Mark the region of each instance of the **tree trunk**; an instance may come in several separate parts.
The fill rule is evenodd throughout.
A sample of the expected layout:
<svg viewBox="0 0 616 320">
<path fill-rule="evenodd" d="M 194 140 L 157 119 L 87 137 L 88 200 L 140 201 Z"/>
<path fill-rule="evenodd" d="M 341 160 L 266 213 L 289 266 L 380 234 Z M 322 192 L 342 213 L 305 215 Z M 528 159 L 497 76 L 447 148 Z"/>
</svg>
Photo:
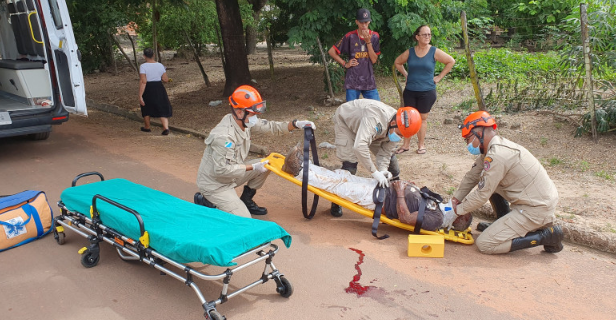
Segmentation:
<svg viewBox="0 0 616 320">
<path fill-rule="evenodd" d="M 211 84 L 207 75 L 205 72 L 201 62 L 197 51 L 193 45 L 188 34 L 184 31 L 184 33 L 186 40 L 192 49 L 193 51 L 194 57 L 197 63 L 203 78 L 205 82 L 207 87 L 211 87 Z"/>
<path fill-rule="evenodd" d="M 219 50 L 220 55 L 223 68 L 223 70 L 226 70 L 226 64 L 224 56 L 224 46 L 222 42 L 219 28 L 216 25 L 216 33 L 218 42 Z"/>
<path fill-rule="evenodd" d="M 216 0 L 216 5 L 224 48 L 224 53 L 225 61 L 230 62 L 225 64 L 225 76 L 226 80 L 223 95 L 228 97 L 238 86 L 250 83 L 251 77 L 249 70 L 242 24 L 239 5 L 237 0 Z"/>
<path fill-rule="evenodd" d="M 135 44 L 133 39 L 131 35 L 127 32 L 126 34 L 131 43 L 131 45 L 133 50 L 134 62 L 137 69 L 137 72 L 139 72 L 139 64 L 137 58 L 137 54 Z"/>
<path fill-rule="evenodd" d="M 581 18 L 581 29 L 584 59 L 586 75 L 585 83 L 586 85 L 586 95 L 590 109 L 591 115 L 591 132 L 595 143 L 598 143 L 597 123 L 594 96 L 593 92 L 594 92 L 592 73 L 591 50 L 589 41 L 588 30 L 587 8 L 587 4 L 581 2 L 580 6 Z"/>
<path fill-rule="evenodd" d="M 329 98 L 334 98 L 333 88 L 332 87 L 331 80 L 328 68 L 328 62 L 325 56 L 321 42 L 319 37 L 316 38 L 321 55 L 322 59 L 322 60 L 325 70 L 326 76 L 326 80 L 328 85 L 329 93 Z"/>
<path fill-rule="evenodd" d="M 461 13 L 461 22 L 463 37 L 465 45 L 465 49 L 471 80 L 472 85 L 474 89 L 476 101 L 477 101 L 479 110 L 486 110 L 485 104 L 483 98 L 482 93 L 479 82 L 478 75 L 477 75 L 473 58 L 473 55 L 470 49 L 470 46 L 468 38 L 466 14 L 464 10 Z"/>
<path fill-rule="evenodd" d="M 157 33 L 156 26 L 158 17 L 157 4 L 156 6 L 157 0 L 152 0 L 152 39 L 153 43 L 152 48 L 154 52 L 154 59 L 159 62 L 159 55 L 157 39 Z"/>
<path fill-rule="evenodd" d="M 115 37 L 115 36 L 111 34 L 109 35 L 111 39 L 119 49 L 131 67 L 138 73 L 140 72 L 136 66 L 136 62 L 134 65 L 133 63 L 125 52 L 121 46 L 119 42 Z M 117 66 L 116 68 L 116 74 L 117 72 Z M 116 60 L 114 59 L 113 59 L 114 61 Z M 114 64 L 115 66 L 115 61 Z"/>
<path fill-rule="evenodd" d="M 273 54 L 272 45 L 270 37 L 269 28 L 265 28 L 265 36 L 267 47 L 268 58 L 270 70 L 270 78 L 273 79 L 274 77 L 274 73 Z"/>
<path fill-rule="evenodd" d="M 246 49 L 248 54 L 254 54 L 256 51 L 257 38 L 258 34 L 257 30 L 257 26 L 248 26 L 246 28 Z M 253 15 L 253 19 L 256 25 L 258 25 L 260 18 L 261 11 L 264 6 L 267 2 L 267 0 L 248 0 L 248 3 L 252 5 Z"/>
</svg>

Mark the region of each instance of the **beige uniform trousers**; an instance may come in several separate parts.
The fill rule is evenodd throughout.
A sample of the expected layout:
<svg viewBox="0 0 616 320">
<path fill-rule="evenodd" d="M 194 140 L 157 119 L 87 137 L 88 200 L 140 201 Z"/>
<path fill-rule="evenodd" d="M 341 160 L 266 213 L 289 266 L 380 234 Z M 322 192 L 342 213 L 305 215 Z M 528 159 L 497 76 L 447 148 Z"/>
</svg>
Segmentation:
<svg viewBox="0 0 616 320">
<path fill-rule="evenodd" d="M 217 208 L 223 211 L 236 215 L 250 218 L 251 215 L 245 204 L 242 201 L 237 194 L 235 189 L 221 189 L 220 191 L 212 192 L 202 192 L 202 195 L 211 202 L 216 204 Z M 260 173 L 254 170 L 246 171 L 244 176 L 236 180 L 236 185 L 241 186 L 245 183 L 250 189 L 258 189 L 262 187 L 270 172 Z M 261 159 L 253 159 L 245 163 L 250 164 L 260 162 Z"/>
</svg>

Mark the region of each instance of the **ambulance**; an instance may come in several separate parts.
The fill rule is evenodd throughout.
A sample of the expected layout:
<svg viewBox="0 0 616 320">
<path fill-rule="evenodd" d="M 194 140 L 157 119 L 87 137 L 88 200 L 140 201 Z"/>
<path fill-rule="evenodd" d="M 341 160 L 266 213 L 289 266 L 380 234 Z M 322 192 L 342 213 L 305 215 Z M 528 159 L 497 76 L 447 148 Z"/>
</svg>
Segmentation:
<svg viewBox="0 0 616 320">
<path fill-rule="evenodd" d="M 0 138 L 26 135 L 35 140 L 43 140 L 48 138 L 53 126 L 68 121 L 69 113 L 87 115 L 83 74 L 80 59 L 81 55 L 77 47 L 66 3 L 64 0 L 0 0 Z"/>
</svg>

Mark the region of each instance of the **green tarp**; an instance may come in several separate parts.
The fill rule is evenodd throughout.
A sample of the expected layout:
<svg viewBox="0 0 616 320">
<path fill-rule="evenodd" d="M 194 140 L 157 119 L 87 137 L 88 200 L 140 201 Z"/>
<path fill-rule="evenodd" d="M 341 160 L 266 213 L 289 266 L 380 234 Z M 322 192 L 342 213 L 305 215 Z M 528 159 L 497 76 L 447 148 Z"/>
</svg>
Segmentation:
<svg viewBox="0 0 616 320">
<path fill-rule="evenodd" d="M 68 188 L 61 194 L 61 200 L 68 210 L 89 215 L 93 196 L 98 194 L 117 202 L 138 212 L 143 220 L 145 229 L 149 234 L 151 247 L 168 258 L 180 263 L 198 262 L 220 266 L 232 266 L 237 264 L 232 259 L 259 245 L 281 238 L 288 248 L 291 243 L 291 236 L 282 228 L 273 222 L 241 217 L 188 202 L 162 192 L 122 179 L 112 179 Z M 103 224 L 130 238 L 138 240 L 140 235 L 138 222 L 134 215 L 98 199 L 96 203 Z"/>
</svg>

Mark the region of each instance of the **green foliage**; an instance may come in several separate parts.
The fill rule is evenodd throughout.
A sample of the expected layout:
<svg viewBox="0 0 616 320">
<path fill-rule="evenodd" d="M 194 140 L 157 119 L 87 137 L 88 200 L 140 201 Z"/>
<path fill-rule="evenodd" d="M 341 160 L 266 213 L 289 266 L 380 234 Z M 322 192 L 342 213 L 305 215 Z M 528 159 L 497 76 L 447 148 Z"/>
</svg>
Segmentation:
<svg viewBox="0 0 616 320">
<path fill-rule="evenodd" d="M 113 44 L 109 35 L 116 33 L 116 28 L 126 25 L 130 21 L 127 15 L 127 12 L 136 8 L 140 1 L 104 0 L 94 0 L 88 1 L 68 0 L 67 5 L 71 19 L 74 35 L 82 56 L 81 58 L 82 68 L 85 73 L 91 72 L 96 69 L 103 68 L 111 63 L 111 48 Z"/>
<path fill-rule="evenodd" d="M 475 52 L 473 58 L 476 70 L 480 79 L 488 80 L 505 79 L 518 79 L 522 81 L 527 78 L 529 74 L 544 73 L 552 73 L 556 70 L 559 70 L 559 57 L 556 52 L 536 53 L 531 54 L 524 52 L 518 52 L 505 48 L 491 49 Z M 470 72 L 468 66 L 466 55 L 462 52 L 450 52 L 456 63 L 451 71 L 447 76 L 451 78 L 466 78 L 470 77 Z"/>
<path fill-rule="evenodd" d="M 616 130 L 616 100 L 607 100 L 602 103 L 595 111 L 595 115 L 597 123 L 597 133 L 604 133 Z M 583 116 L 581 125 L 577 128 L 575 136 L 578 137 L 582 135 L 591 131 L 591 113 L 589 112 Z"/>
<path fill-rule="evenodd" d="M 161 19 L 157 25 L 158 37 L 158 41 L 163 47 L 177 49 L 187 44 L 185 34 L 189 36 L 190 40 L 197 49 L 199 53 L 206 43 L 217 43 L 216 29 L 218 26 L 218 20 L 214 1 L 192 0 L 187 0 L 181 5 L 176 5 L 165 3 L 160 8 Z M 151 30 L 151 25 L 148 24 L 146 29 L 141 31 Z M 149 39 L 151 39 L 151 32 L 146 32 L 150 35 Z"/>
<path fill-rule="evenodd" d="M 328 63 L 328 69 L 330 74 L 330 78 L 332 85 L 332 89 L 334 93 L 336 93 L 344 91 L 345 73 L 344 68 L 337 63 Z M 325 74 L 325 70 L 323 71 L 324 75 L 323 77 L 324 87 L 324 91 L 329 92 L 327 81 Z"/>
<path fill-rule="evenodd" d="M 564 162 L 561 159 L 554 157 L 548 160 L 549 165 L 552 166 L 556 166 L 561 164 Z"/>
</svg>

